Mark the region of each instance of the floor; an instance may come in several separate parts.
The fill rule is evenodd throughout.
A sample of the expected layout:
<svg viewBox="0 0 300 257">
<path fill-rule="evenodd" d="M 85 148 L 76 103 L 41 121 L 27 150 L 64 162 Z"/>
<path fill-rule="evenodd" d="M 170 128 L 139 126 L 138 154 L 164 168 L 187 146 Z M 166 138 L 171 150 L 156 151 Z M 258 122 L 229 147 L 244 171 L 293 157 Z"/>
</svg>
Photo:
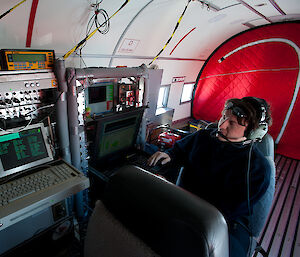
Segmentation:
<svg viewBox="0 0 300 257">
<path fill-rule="evenodd" d="M 300 206 L 300 161 L 292 159 L 279 155 L 277 155 L 275 159 L 276 169 L 276 181 L 275 194 L 272 208 L 265 226 L 258 240 L 263 248 L 266 252 L 268 257 L 300 257 L 300 226 L 299 222 Z M 254 257 L 259 257 L 264 256 L 259 253 L 254 255 Z"/>
</svg>

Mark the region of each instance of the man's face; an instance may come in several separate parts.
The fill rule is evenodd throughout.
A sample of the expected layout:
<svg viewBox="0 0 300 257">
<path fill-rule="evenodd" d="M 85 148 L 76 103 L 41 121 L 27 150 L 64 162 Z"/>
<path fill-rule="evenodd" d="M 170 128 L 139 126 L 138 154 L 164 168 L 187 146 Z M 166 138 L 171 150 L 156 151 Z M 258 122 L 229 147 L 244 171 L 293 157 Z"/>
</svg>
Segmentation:
<svg viewBox="0 0 300 257">
<path fill-rule="evenodd" d="M 243 118 L 242 123 L 239 124 L 236 116 L 232 114 L 232 110 L 228 109 L 230 110 L 223 110 L 222 115 L 222 116 L 219 121 L 218 126 L 218 131 L 224 135 L 229 141 L 236 142 L 244 141 L 245 139 L 244 134 L 248 124 L 247 123 Z M 219 140 L 224 141 L 226 140 L 220 136 L 218 136 Z M 242 124 L 244 125 L 239 125 Z"/>
</svg>

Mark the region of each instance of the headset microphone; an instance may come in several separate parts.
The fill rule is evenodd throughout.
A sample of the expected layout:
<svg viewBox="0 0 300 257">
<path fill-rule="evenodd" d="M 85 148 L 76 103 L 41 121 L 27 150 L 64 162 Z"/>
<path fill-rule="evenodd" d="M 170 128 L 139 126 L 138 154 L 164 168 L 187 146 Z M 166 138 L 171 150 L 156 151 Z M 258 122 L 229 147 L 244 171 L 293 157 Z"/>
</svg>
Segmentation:
<svg viewBox="0 0 300 257">
<path fill-rule="evenodd" d="M 250 132 L 248 136 L 248 139 L 255 141 L 261 142 L 263 137 L 267 134 L 268 130 L 267 113 L 267 104 L 264 99 L 262 99 L 255 97 L 245 97 L 241 99 L 247 103 L 250 103 L 255 109 L 258 114 L 259 121 L 258 126 L 258 127 Z"/>
<path fill-rule="evenodd" d="M 217 132 L 217 136 L 219 136 L 226 140 L 226 141 L 231 142 L 219 129 Z"/>
</svg>

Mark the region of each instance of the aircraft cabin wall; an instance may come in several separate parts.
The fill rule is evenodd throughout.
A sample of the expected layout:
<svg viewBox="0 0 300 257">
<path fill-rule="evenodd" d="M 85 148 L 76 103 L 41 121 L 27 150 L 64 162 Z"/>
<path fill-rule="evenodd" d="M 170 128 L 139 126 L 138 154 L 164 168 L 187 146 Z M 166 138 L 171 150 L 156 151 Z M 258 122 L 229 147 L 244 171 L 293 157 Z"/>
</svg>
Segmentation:
<svg viewBox="0 0 300 257">
<path fill-rule="evenodd" d="M 148 65 L 164 46 L 172 34 L 177 22 L 188 2 L 180 0 L 165 0 L 161 1 L 153 0 L 141 0 L 137 1 L 131 0 L 111 19 L 109 31 L 105 34 L 97 33 L 90 38 L 82 49 L 66 59 L 66 67 L 110 67 L 121 66 L 136 67 L 144 63 Z M 209 8 L 200 1 L 190 1 L 185 13 L 178 27 L 171 40 L 162 53 L 153 63 L 157 67 L 164 70 L 161 84 L 171 86 L 173 77 L 185 77 L 185 83 L 195 82 L 198 73 L 205 61 L 217 46 L 230 37 L 253 26 L 268 24 L 267 20 L 247 8 L 238 1 L 226 1 L 216 0 Z M 26 1 L 0 20 L 0 44 L 2 49 L 7 48 L 21 49 L 27 47 L 34 49 L 54 49 L 57 57 L 61 57 L 82 40 L 86 35 L 88 22 L 94 13 L 93 0 L 83 0 L 63 1 L 56 0 L 50 1 L 35 1 Z M 268 2 L 262 4 L 249 2 L 256 10 L 275 21 L 294 19 L 297 15 L 297 0 L 284 1 L 279 0 L 275 2 L 285 11 L 286 15 L 282 15 Z M 119 0 L 101 1 L 99 8 L 103 8 L 110 16 L 116 12 L 124 2 Z M 177 102 L 173 120 L 178 120 L 190 116 L 188 104 L 180 105 L 180 100 L 172 99 Z M 32 38 L 28 34 L 28 23 L 33 2 L 37 3 L 36 13 L 32 30 Z M 3 0 L 0 8 L 2 14 L 19 2 Z"/>
</svg>

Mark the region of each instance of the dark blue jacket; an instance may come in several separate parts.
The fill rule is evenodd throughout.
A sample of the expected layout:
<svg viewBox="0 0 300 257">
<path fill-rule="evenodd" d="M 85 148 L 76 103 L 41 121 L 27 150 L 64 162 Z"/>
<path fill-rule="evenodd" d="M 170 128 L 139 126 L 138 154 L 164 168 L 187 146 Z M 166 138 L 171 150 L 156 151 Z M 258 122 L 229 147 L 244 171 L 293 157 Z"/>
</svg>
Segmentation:
<svg viewBox="0 0 300 257">
<path fill-rule="evenodd" d="M 173 148 L 166 151 L 170 156 L 172 160 L 185 166 L 185 171 L 182 178 L 181 186 L 187 190 L 195 194 L 211 203 L 221 211 L 228 222 L 236 220 L 241 216 L 249 214 L 247 192 L 247 168 L 249 157 L 250 144 L 234 143 L 220 141 L 216 136 L 216 130 L 201 130 L 184 138 L 176 143 Z M 270 182 L 271 167 L 262 154 L 254 145 L 252 149 L 250 168 L 250 206 L 252 206 L 265 192 Z"/>
</svg>

